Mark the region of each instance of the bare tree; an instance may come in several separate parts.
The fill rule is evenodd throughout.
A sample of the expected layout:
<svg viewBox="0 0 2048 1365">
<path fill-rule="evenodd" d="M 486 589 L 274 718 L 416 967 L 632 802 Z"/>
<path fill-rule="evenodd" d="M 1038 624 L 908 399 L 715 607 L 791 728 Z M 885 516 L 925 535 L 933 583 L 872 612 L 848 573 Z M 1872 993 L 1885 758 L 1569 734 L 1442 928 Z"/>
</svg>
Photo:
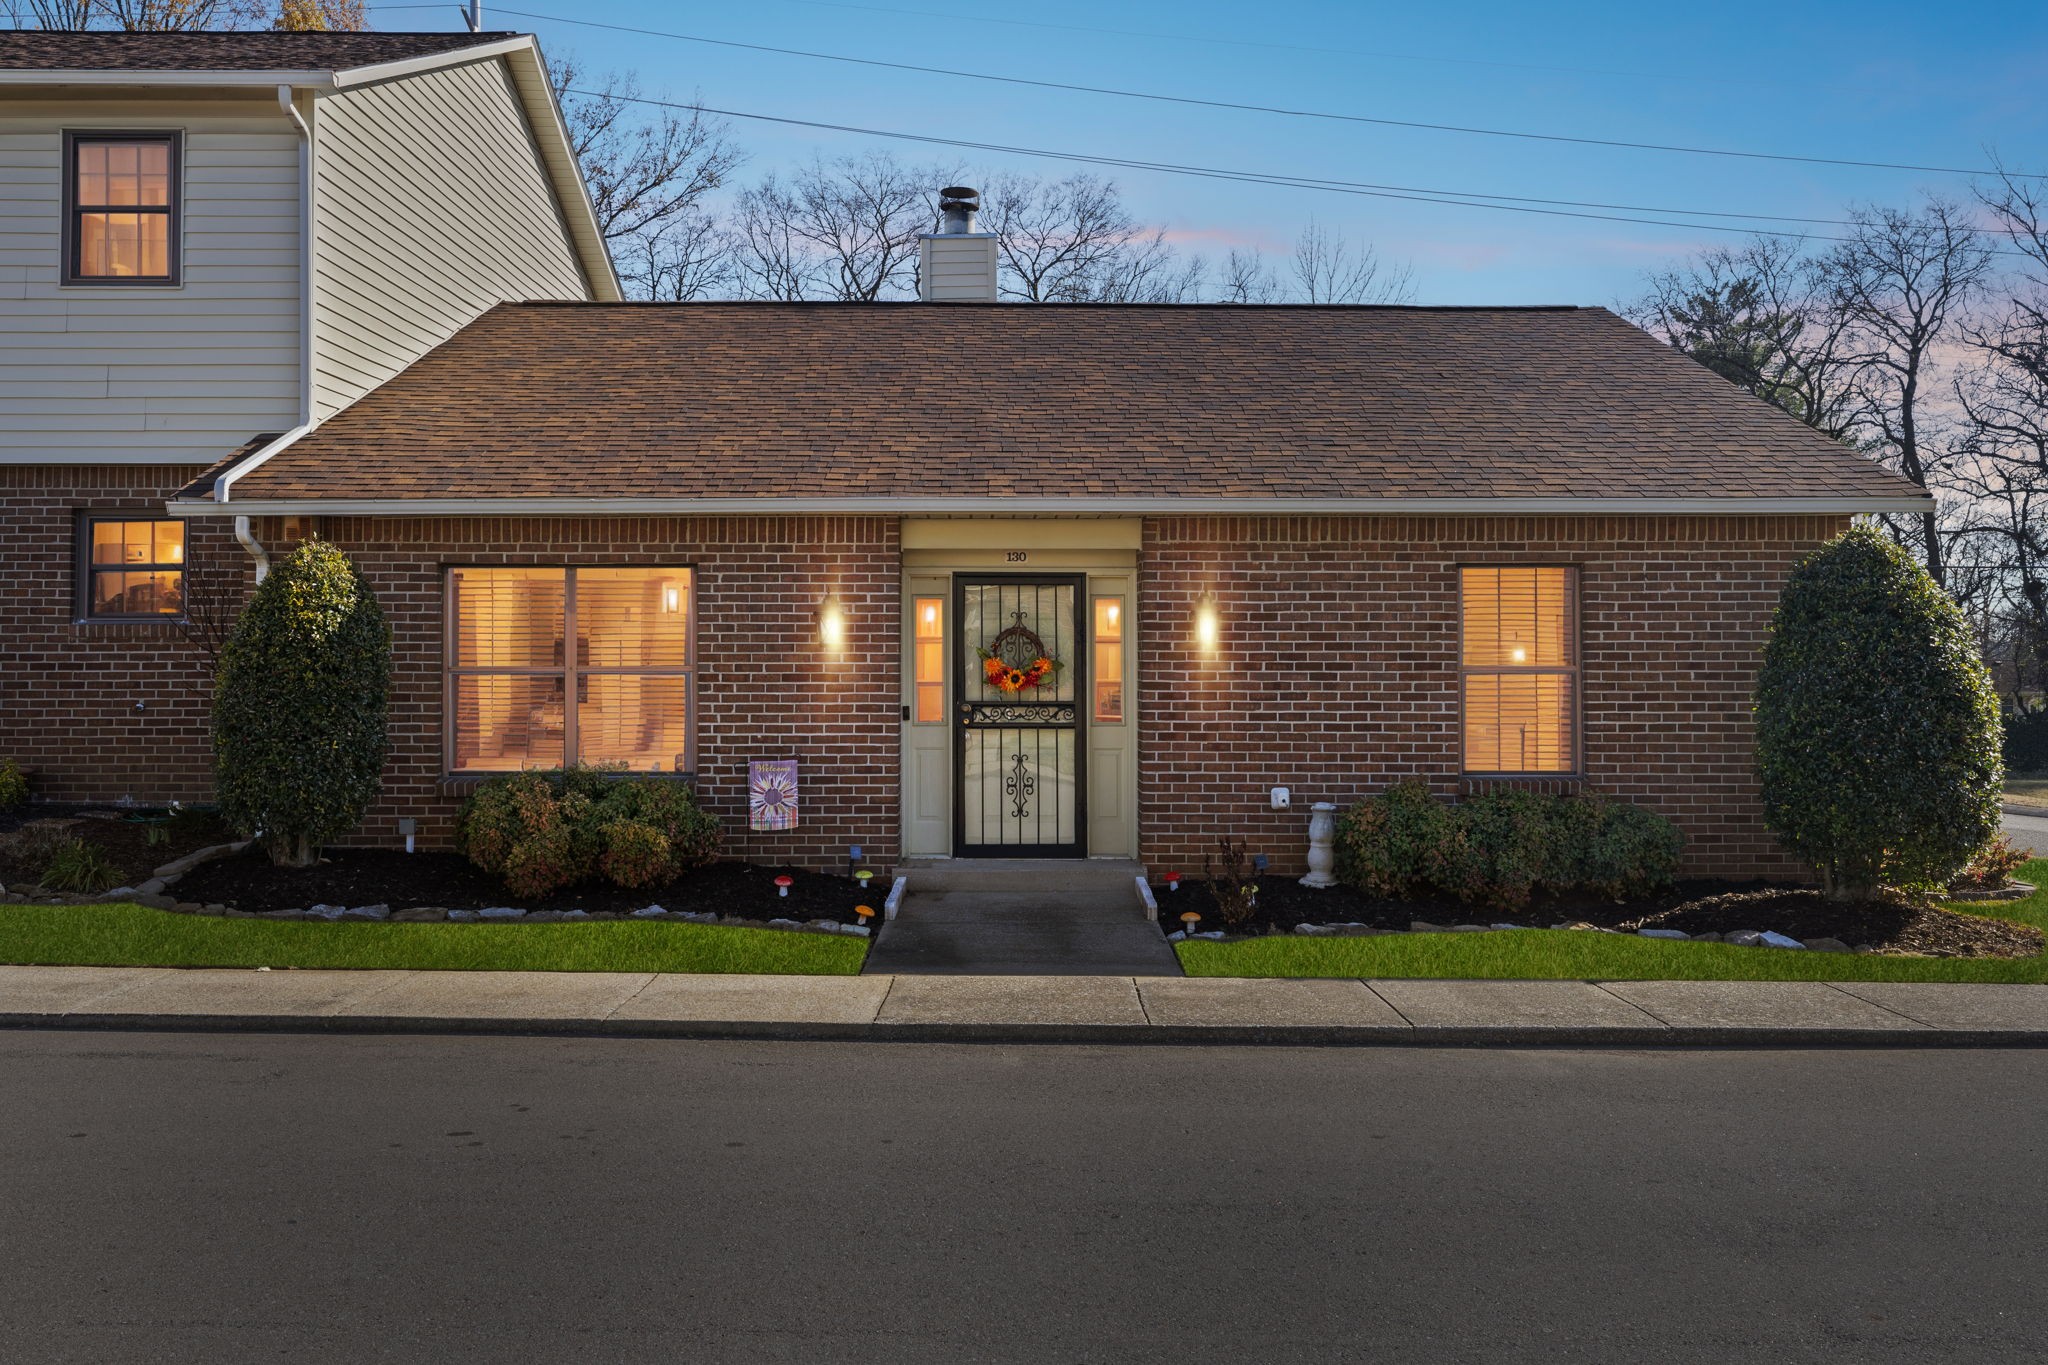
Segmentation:
<svg viewBox="0 0 2048 1365">
<path fill-rule="evenodd" d="M 1228 252 L 1218 279 L 1216 298 L 1220 303 L 1267 304 L 1277 302 L 1280 297 L 1279 281 L 1275 273 L 1259 251 L 1234 248 Z"/>
<path fill-rule="evenodd" d="M 785 181 L 772 174 L 739 195 L 733 231 L 735 255 L 742 289 L 748 296 L 782 300 L 824 299 L 870 302 L 914 293 L 918 237 L 935 223 L 935 190 L 959 177 L 956 169 L 907 167 L 884 153 L 814 162 Z"/>
<path fill-rule="evenodd" d="M 1845 342 L 1847 319 L 1834 307 L 1819 264 L 1785 238 L 1758 238 L 1742 246 L 1712 248 L 1674 269 L 1651 274 L 1646 295 L 1620 309 L 1637 325 L 1731 381 L 1834 439 L 1844 439 L 1853 423 L 1853 372 Z"/>
<path fill-rule="evenodd" d="M 1354 247 L 1342 236 L 1311 220 L 1298 239 L 1291 262 L 1294 289 L 1301 302 L 1312 304 L 1381 304 L 1410 302 L 1414 296 L 1412 272 L 1406 265 L 1393 266 L 1383 262 L 1370 244 Z"/>
<path fill-rule="evenodd" d="M 621 276 L 633 282 L 640 297 L 666 302 L 687 302 L 724 296 L 737 283 L 738 269 L 731 234 L 706 213 L 694 209 L 666 223 L 658 233 L 635 236 L 618 253 Z"/>
<path fill-rule="evenodd" d="M 1082 173 L 1053 181 L 1008 173 L 987 178 L 980 225 L 998 237 L 1000 295 L 1030 303 L 1104 301 L 1127 295 L 1184 294 L 1186 268 L 1158 231 L 1143 228 L 1125 206 L 1115 181 Z"/>
<path fill-rule="evenodd" d="M 1962 205 L 1932 197 L 1916 211 L 1880 207 L 1855 209 L 1849 239 L 1831 250 L 1821 263 L 1831 305 L 1842 321 L 1854 388 L 1851 432 L 1867 450 L 1891 462 L 1914 484 L 1928 490 L 1956 453 L 1940 406 L 1946 394 L 1939 383 L 1943 350 L 1959 341 L 1964 314 L 1985 280 L 1991 261 L 1987 245 Z M 1933 578 L 1944 582 L 1943 536 L 1937 513 L 1931 511 L 1907 523 L 1889 522 L 1902 539 L 1917 541 Z"/>
</svg>

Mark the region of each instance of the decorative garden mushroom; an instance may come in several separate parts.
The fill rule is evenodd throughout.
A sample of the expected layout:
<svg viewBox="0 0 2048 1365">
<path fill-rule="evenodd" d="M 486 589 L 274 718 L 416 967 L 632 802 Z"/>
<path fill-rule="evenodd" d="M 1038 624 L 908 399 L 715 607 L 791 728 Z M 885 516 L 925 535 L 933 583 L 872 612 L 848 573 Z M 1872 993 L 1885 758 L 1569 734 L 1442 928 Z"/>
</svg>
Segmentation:
<svg viewBox="0 0 2048 1365">
<path fill-rule="evenodd" d="M 1195 927 L 1202 917 L 1198 912 L 1190 910 L 1182 913 L 1179 917 L 1185 926 L 1184 934 L 1191 936 L 1195 933 Z"/>
<path fill-rule="evenodd" d="M 778 897 L 788 897 L 789 889 L 793 883 L 793 878 L 786 873 L 775 877 L 774 882 L 778 889 Z"/>
<path fill-rule="evenodd" d="M 1163 877 L 1169 892 L 1177 892 L 1180 876 L 1179 872 L 1166 872 Z"/>
<path fill-rule="evenodd" d="M 865 905 L 855 906 L 855 913 L 858 917 L 859 924 L 865 926 L 867 922 L 875 913 L 872 907 Z"/>
<path fill-rule="evenodd" d="M 871 869 L 862 869 L 854 873 L 854 877 L 863 892 L 867 889 L 868 884 L 875 874 Z"/>
</svg>

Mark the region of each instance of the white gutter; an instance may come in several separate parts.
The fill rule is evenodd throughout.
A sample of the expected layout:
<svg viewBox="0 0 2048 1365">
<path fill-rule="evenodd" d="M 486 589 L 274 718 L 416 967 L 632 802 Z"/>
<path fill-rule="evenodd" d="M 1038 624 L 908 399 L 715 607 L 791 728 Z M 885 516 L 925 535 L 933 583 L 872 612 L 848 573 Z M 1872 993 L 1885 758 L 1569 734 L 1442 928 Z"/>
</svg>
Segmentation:
<svg viewBox="0 0 2048 1365">
<path fill-rule="evenodd" d="M 254 515 L 472 516 L 679 515 L 885 515 L 1032 516 L 1399 515 L 1841 515 L 1884 512 L 1921 513 L 1932 507 L 1932 499 L 1913 496 L 1851 496 L 1800 498 L 1556 498 L 1549 497 L 1315 498 L 1083 497 L 1042 496 L 937 498 L 743 497 L 677 498 L 582 498 L 258 499 L 234 503 L 232 508 L 200 500 L 171 501 L 170 515 L 190 518 L 239 512 Z M 233 472 L 237 476 L 288 443 L 281 439 Z"/>
<path fill-rule="evenodd" d="M 335 89 L 336 72 L 296 69 L 208 71 L 189 70 L 9 69 L 0 71 L 0 85 L 135 86 L 186 86 L 263 88 L 286 84 L 315 89 Z"/>
</svg>

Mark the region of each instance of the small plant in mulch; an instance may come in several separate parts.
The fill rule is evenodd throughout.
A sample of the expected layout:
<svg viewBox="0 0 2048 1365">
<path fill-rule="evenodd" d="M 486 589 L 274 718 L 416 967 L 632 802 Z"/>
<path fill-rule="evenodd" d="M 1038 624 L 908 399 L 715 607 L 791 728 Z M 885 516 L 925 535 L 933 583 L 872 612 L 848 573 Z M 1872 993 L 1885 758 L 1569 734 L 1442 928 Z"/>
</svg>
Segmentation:
<svg viewBox="0 0 2048 1365">
<path fill-rule="evenodd" d="M 1203 856 L 1204 882 L 1215 905 L 1219 919 L 1226 928 L 1242 925 L 1253 912 L 1258 888 L 1250 879 L 1252 871 L 1251 860 L 1242 842 L 1221 835 L 1214 851 Z"/>
<path fill-rule="evenodd" d="M 28 777 L 17 763 L 10 759 L 0 759 L 0 814 L 15 810 L 28 803 Z"/>
<path fill-rule="evenodd" d="M 1962 895 L 1974 892 L 1996 892 L 2009 885 L 2018 869 L 2033 857 L 2032 850 L 2016 848 L 2005 835 L 1999 834 L 1977 851 L 1959 874 L 1950 880 L 1947 888 L 1951 894 Z"/>
<path fill-rule="evenodd" d="M 101 849 L 79 837 L 58 839 L 50 849 L 37 880 L 41 885 L 54 891 L 78 894 L 95 893 L 110 889 L 121 882 L 121 869 Z"/>
</svg>

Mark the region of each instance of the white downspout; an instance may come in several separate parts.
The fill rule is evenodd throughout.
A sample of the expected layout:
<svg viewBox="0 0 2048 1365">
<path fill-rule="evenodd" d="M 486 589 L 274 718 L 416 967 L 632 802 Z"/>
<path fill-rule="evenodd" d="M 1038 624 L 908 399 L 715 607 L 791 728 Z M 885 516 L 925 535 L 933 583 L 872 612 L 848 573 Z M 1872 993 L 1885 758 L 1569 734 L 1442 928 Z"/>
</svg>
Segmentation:
<svg viewBox="0 0 2048 1365">
<path fill-rule="evenodd" d="M 289 84 L 277 85 L 277 98 L 280 109 L 294 123 L 298 136 L 299 202 L 299 393 L 297 425 L 217 479 L 212 495 L 217 502 L 230 502 L 233 481 L 303 437 L 314 425 L 314 394 L 313 155 L 311 129 L 296 107 L 294 88 Z M 234 520 L 235 536 L 256 562 L 256 583 L 262 583 L 270 567 L 267 553 L 252 533 L 250 517 L 237 515 Z"/>
<path fill-rule="evenodd" d="M 266 578 L 271 564 L 266 550 L 254 537 L 251 530 L 251 517 L 244 515 L 238 515 L 233 518 L 234 533 L 239 543 L 248 551 L 255 563 L 255 582 L 260 585 Z"/>
</svg>

